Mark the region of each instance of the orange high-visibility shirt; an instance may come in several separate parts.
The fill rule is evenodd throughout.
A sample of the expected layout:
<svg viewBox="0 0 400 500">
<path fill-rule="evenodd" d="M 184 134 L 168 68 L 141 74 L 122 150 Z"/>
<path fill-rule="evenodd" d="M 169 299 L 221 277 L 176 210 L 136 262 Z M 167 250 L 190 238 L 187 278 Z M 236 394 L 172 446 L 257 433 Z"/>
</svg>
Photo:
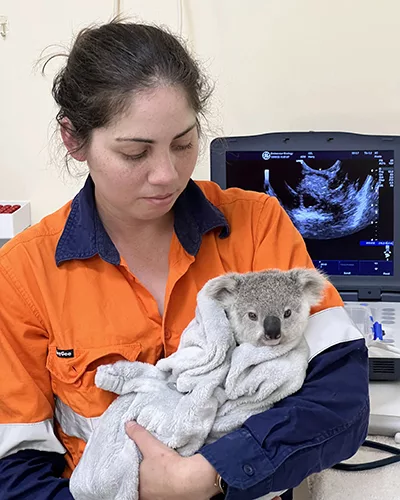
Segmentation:
<svg viewBox="0 0 400 500">
<path fill-rule="evenodd" d="M 183 330 L 194 317 L 197 293 L 209 279 L 229 271 L 244 272 L 273 268 L 286 269 L 312 265 L 303 240 L 276 199 L 263 194 L 236 189 L 222 190 L 212 182 L 190 182 L 175 206 L 175 229 L 169 253 L 170 268 L 166 289 L 164 314 L 160 316 L 155 300 L 129 270 L 102 226 L 94 202 L 93 183 L 89 177 L 84 187 L 74 200 L 13 239 L 0 250 L 0 459 L 25 448 L 66 453 L 67 468 L 64 476 L 69 475 L 78 462 L 96 420 L 114 399 L 114 395 L 97 388 L 93 381 L 98 365 L 124 360 L 154 363 L 162 356 L 168 356 L 176 350 Z M 324 300 L 317 310 L 344 306 L 334 286 L 328 286 Z"/>
</svg>

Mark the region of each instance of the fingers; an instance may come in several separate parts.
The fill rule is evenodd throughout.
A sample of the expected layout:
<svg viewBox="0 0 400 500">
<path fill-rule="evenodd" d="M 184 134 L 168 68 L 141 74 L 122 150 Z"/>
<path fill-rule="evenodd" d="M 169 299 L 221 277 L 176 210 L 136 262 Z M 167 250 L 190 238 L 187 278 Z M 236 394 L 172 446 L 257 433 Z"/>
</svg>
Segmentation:
<svg viewBox="0 0 400 500">
<path fill-rule="evenodd" d="M 125 429 L 127 434 L 129 438 L 133 440 L 139 449 L 144 459 L 156 456 L 162 454 L 168 453 L 172 453 L 172 450 L 165 445 L 159 440 L 155 437 L 143 427 L 135 422 L 131 421 L 125 424 Z"/>
<path fill-rule="evenodd" d="M 125 428 L 126 432 L 130 438 L 134 440 L 139 447 L 140 442 L 145 442 L 148 437 L 155 439 L 153 437 L 145 428 L 138 424 L 134 421 L 130 421 L 125 424 Z"/>
</svg>

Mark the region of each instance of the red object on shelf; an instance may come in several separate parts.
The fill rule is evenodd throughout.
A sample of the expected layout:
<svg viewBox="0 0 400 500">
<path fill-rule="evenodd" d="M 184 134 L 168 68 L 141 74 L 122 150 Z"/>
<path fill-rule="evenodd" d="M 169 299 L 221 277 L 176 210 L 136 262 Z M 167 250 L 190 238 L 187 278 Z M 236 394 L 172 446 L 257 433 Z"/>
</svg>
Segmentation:
<svg viewBox="0 0 400 500">
<path fill-rule="evenodd" d="M 29 201 L 15 200 L 0 200 L 0 241 L 5 240 L 9 240 L 24 230 L 31 225 L 31 216 L 30 203 Z"/>
<path fill-rule="evenodd" d="M 11 214 L 15 212 L 20 208 L 21 208 L 21 205 L 0 205 L 0 214 Z"/>
</svg>

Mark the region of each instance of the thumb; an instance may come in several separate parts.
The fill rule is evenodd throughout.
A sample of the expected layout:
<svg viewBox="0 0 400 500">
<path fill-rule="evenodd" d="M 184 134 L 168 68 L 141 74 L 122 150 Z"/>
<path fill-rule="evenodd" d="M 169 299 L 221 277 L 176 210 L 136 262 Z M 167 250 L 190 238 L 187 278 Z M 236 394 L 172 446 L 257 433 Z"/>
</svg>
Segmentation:
<svg viewBox="0 0 400 500">
<path fill-rule="evenodd" d="M 129 438 L 133 440 L 139 449 L 145 459 L 146 456 L 157 454 L 157 452 L 163 451 L 170 448 L 167 447 L 150 433 L 145 428 L 133 421 L 130 421 L 125 424 L 125 429 L 127 434 Z"/>
</svg>

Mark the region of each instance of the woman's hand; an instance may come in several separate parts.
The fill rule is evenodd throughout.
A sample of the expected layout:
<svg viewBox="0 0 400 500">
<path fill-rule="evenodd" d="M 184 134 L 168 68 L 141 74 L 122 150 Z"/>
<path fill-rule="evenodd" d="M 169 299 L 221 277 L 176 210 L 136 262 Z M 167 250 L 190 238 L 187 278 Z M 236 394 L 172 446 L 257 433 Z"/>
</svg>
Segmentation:
<svg viewBox="0 0 400 500">
<path fill-rule="evenodd" d="M 126 431 L 128 435 L 136 444 L 142 453 L 143 459 L 140 465 L 139 474 L 139 500 L 208 500 L 221 492 L 215 485 L 217 472 L 204 457 L 199 454 L 186 458 L 182 457 L 176 452 L 163 444 L 145 429 L 134 422 L 129 422 L 126 426 Z M 272 500 L 282 500 L 279 496 Z"/>
<path fill-rule="evenodd" d="M 216 471 L 204 457 L 198 454 L 187 458 L 181 457 L 178 453 L 164 445 L 145 429 L 134 422 L 126 424 L 126 431 L 128 435 L 137 445 L 143 456 L 139 471 L 139 500 L 207 500 L 219 493 L 219 489 L 215 485 Z"/>
</svg>

